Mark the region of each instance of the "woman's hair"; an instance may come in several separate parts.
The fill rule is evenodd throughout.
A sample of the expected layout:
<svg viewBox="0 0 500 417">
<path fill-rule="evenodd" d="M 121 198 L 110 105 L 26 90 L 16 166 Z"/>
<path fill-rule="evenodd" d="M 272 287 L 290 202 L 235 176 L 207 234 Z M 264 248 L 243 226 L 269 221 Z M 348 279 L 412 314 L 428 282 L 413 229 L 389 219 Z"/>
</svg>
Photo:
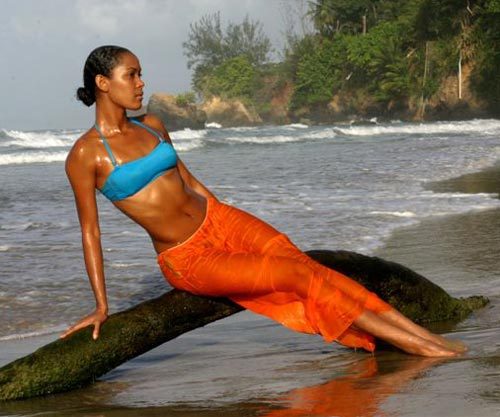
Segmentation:
<svg viewBox="0 0 500 417">
<path fill-rule="evenodd" d="M 87 58 L 84 66 L 83 75 L 83 82 L 84 86 L 77 89 L 77 99 L 83 102 L 86 106 L 90 106 L 96 101 L 95 88 L 95 79 L 96 75 L 103 75 L 109 77 L 114 68 L 120 61 L 120 56 L 125 53 L 131 53 L 128 49 L 119 46 L 109 45 L 105 45 L 97 48 L 92 51 Z"/>
</svg>

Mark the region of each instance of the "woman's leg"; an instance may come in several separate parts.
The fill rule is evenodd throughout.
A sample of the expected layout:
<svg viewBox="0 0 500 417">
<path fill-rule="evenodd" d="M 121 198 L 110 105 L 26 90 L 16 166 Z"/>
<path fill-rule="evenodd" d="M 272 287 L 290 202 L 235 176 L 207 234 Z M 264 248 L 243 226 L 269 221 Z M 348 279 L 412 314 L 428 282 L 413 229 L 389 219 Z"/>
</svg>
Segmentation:
<svg viewBox="0 0 500 417">
<path fill-rule="evenodd" d="M 461 353 L 467 350 L 466 346 L 460 341 L 448 339 L 433 333 L 415 323 L 393 308 L 389 305 L 378 298 L 375 294 L 371 294 L 370 302 L 367 303 L 367 310 L 374 313 L 389 324 L 407 333 L 407 336 L 414 335 L 421 339 L 427 340 L 446 349 Z M 295 259 L 306 263 L 314 269 L 318 269 L 320 274 L 330 279 L 331 283 L 338 289 L 347 293 L 354 291 L 358 291 L 361 286 L 355 281 L 326 267 L 311 259 L 297 248 L 285 235 L 281 235 L 281 239 L 278 238 L 273 245 L 268 247 L 268 252 Z"/>
<path fill-rule="evenodd" d="M 393 308 L 392 310 L 383 313 L 379 316 L 393 325 L 422 338 L 457 352 L 463 352 L 467 351 L 467 347 L 461 342 L 457 340 L 452 340 L 431 332 L 423 327 L 415 323 Z"/>
<path fill-rule="evenodd" d="M 383 316 L 388 314 L 377 315 L 369 311 L 364 311 L 353 323 L 356 327 L 371 334 L 376 337 L 381 339 L 409 353 L 423 356 L 436 357 L 447 357 L 456 356 L 457 352 L 434 342 L 426 338 L 421 337 L 404 329 L 398 325 L 392 323 Z"/>
<path fill-rule="evenodd" d="M 215 249 L 208 249 L 199 254 L 197 261 L 193 262 L 189 272 L 189 280 L 197 286 L 197 291 L 203 295 L 231 297 L 246 296 L 260 296 L 276 292 L 286 292 L 295 294 L 299 300 L 303 300 L 307 298 L 311 279 L 313 272 L 308 266 L 288 258 L 276 256 L 270 256 L 254 253 L 233 253 Z"/>
<path fill-rule="evenodd" d="M 356 327 L 412 353 L 426 354 L 430 356 L 440 356 L 454 353 L 446 349 L 433 349 L 435 344 L 408 330 L 408 323 L 395 314 L 391 314 L 392 308 L 375 297 L 366 297 L 370 293 L 356 282 L 313 261 L 292 244 L 286 237 L 261 220 L 243 211 L 219 204 L 216 220 L 196 239 L 191 240 L 187 256 L 180 256 L 177 263 L 175 254 L 166 254 L 163 268 L 165 275 L 176 274 L 176 283 L 178 287 L 198 294 L 215 296 L 259 298 L 255 310 L 300 331 L 318 332 L 328 340 L 339 338 L 343 344 L 344 333 L 354 321 Z M 291 319 L 288 313 L 270 307 L 259 310 L 261 301 L 293 304 L 293 314 L 305 315 L 309 324 Z M 380 315 L 367 311 L 363 313 L 365 306 Z M 273 299 L 263 300 L 261 296 L 268 295 Z M 409 328 L 418 333 L 419 326 Z M 175 272 L 178 267 L 182 274 Z M 182 247 L 182 253 L 188 248 Z M 180 251 L 174 251 L 179 257 Z"/>
<path fill-rule="evenodd" d="M 289 258 L 255 254 L 233 253 L 211 250 L 203 253 L 201 262 L 194 264 L 190 272 L 191 278 L 198 291 L 204 295 L 233 297 L 244 296 L 260 296 L 276 292 L 295 294 L 297 300 L 307 300 L 314 275 L 314 271 L 308 266 Z M 385 313 L 378 315 L 366 310 L 352 321 L 356 328 L 388 342 L 409 353 L 425 356 L 455 356 L 456 352 L 418 335 L 406 330 L 402 324 L 390 322 L 394 314 Z M 317 295 L 317 304 L 326 306 L 349 302 L 347 295 L 323 280 L 320 291 Z M 338 319 L 332 315 L 328 319 L 333 322 Z M 389 319 L 383 316 L 388 315 Z M 410 321 L 402 316 L 405 320 Z"/>
</svg>

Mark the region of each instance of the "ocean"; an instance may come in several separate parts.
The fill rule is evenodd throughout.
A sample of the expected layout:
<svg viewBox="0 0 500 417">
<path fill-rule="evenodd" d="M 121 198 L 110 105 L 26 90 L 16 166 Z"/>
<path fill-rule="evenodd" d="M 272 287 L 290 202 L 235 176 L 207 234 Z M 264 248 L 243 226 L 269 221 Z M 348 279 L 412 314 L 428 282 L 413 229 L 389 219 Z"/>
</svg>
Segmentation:
<svg viewBox="0 0 500 417">
<path fill-rule="evenodd" d="M 175 147 L 190 171 L 222 200 L 253 213 L 282 230 L 302 249 L 345 249 L 369 255 L 389 253 L 383 251 L 398 232 L 460 216 L 496 212 L 500 205 L 497 192 L 437 190 L 431 184 L 490 168 L 500 160 L 500 120 L 480 120 L 422 123 L 390 122 L 359 125 L 308 126 L 301 124 L 278 126 L 223 128 L 213 124 L 203 130 L 184 130 L 170 133 Z M 57 402 L 34 402 L 27 408 L 14 408 L 18 416 L 43 411 L 45 415 L 198 415 L 334 415 L 332 411 L 297 414 L 282 414 L 298 398 L 306 398 L 312 387 L 322 386 L 322 392 L 355 390 L 358 380 L 353 375 L 377 375 L 376 383 L 357 395 L 380 393 L 379 399 L 365 415 L 381 415 L 384 407 L 399 416 L 424 415 L 398 400 L 394 384 L 406 385 L 431 364 L 389 352 L 378 365 L 373 357 L 321 342 L 321 338 L 295 334 L 259 316 L 245 312 L 185 335 L 111 372 L 96 386 L 61 396 Z M 93 297 L 85 274 L 78 223 L 72 193 L 63 169 L 67 152 L 84 130 L 72 129 L 25 131 L 0 130 L 0 366 L 50 339 L 93 308 Z M 146 233 L 122 214 L 99 193 L 98 200 L 110 309 L 112 313 L 156 296 L 169 289 L 156 264 L 155 253 Z M 431 278 L 454 296 L 478 294 L 500 296 L 500 272 L 488 270 L 480 280 L 449 274 Z M 489 416 L 491 410 L 500 410 L 500 390 L 495 393 L 480 412 L 465 415 Z M 480 356 L 498 358 L 500 335 L 484 330 L 498 347 Z M 407 266 L 419 254 L 406 255 Z M 432 240 L 420 246 L 432 248 Z M 337 415 L 359 415 L 337 411 Z M 83 405 L 73 406 L 76 397 Z M 463 398 L 460 389 L 455 400 Z"/>
</svg>

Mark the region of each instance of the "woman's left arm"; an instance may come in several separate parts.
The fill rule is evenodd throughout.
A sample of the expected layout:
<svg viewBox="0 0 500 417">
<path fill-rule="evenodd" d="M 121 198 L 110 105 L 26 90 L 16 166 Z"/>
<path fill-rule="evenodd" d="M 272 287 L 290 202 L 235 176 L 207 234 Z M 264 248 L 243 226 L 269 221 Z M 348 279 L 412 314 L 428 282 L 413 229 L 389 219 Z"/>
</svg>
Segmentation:
<svg viewBox="0 0 500 417">
<path fill-rule="evenodd" d="M 198 180 L 194 176 L 188 169 L 182 161 L 178 157 L 177 167 L 182 178 L 185 183 L 192 189 L 196 192 L 208 198 L 216 198 L 214 194 L 205 186 Z M 144 122 L 152 127 L 157 130 L 161 132 L 166 141 L 170 142 L 171 144 L 171 140 L 167 130 L 166 129 L 160 119 L 153 115 L 148 114 L 144 118 Z"/>
</svg>

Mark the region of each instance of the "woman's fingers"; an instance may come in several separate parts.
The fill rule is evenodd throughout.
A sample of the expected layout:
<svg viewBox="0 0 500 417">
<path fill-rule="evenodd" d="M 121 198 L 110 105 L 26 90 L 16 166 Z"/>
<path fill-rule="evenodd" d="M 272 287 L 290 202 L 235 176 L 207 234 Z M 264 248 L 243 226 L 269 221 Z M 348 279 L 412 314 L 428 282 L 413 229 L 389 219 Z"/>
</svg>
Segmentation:
<svg viewBox="0 0 500 417">
<path fill-rule="evenodd" d="M 96 321 L 94 324 L 93 339 L 96 340 L 99 336 L 100 328 L 101 326 L 101 322 L 100 321 Z"/>
<path fill-rule="evenodd" d="M 78 322 L 78 323 L 70 327 L 64 332 L 62 333 L 60 337 L 63 338 L 64 338 L 73 333 L 83 328 L 88 326 L 88 324 L 84 322 Z"/>
<path fill-rule="evenodd" d="M 66 337 L 73 333 L 74 333 L 83 328 L 93 325 L 94 329 L 91 337 L 95 340 L 99 337 L 100 329 L 103 322 L 107 319 L 107 315 L 102 313 L 94 312 L 94 313 L 82 319 L 74 325 L 70 327 L 64 332 L 60 335 L 61 339 Z"/>
</svg>

